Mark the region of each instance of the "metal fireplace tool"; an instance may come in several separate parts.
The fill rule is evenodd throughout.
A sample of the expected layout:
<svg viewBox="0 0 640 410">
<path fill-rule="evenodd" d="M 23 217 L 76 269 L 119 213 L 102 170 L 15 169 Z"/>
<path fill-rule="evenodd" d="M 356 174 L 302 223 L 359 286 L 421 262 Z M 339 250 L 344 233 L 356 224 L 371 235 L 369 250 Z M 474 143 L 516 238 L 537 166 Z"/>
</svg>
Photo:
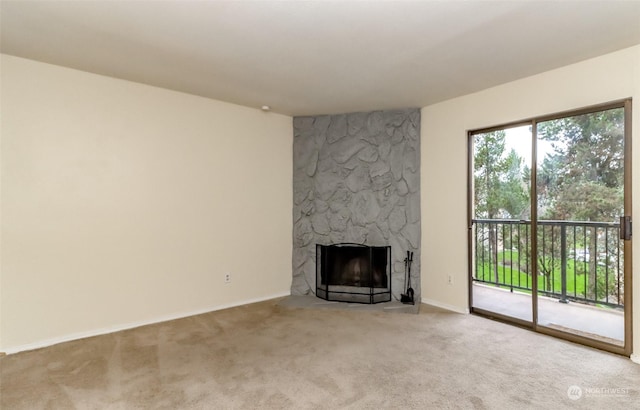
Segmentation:
<svg viewBox="0 0 640 410">
<path fill-rule="evenodd" d="M 407 251 L 407 256 L 404 260 L 405 264 L 405 285 L 406 293 L 401 295 L 401 302 L 405 304 L 409 304 L 414 305 L 414 291 L 411 285 L 411 266 L 413 259 L 413 252 Z"/>
</svg>

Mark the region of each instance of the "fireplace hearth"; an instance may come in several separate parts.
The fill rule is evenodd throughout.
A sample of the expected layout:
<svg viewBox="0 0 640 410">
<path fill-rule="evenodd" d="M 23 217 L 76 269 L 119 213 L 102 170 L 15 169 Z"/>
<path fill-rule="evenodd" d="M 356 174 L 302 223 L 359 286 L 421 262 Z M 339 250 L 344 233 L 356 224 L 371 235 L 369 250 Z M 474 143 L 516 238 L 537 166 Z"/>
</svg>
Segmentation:
<svg viewBox="0 0 640 410">
<path fill-rule="evenodd" d="M 372 304 L 391 301 L 391 246 L 371 246 L 347 243 L 328 245 L 316 245 L 316 295 L 323 300 Z"/>
</svg>

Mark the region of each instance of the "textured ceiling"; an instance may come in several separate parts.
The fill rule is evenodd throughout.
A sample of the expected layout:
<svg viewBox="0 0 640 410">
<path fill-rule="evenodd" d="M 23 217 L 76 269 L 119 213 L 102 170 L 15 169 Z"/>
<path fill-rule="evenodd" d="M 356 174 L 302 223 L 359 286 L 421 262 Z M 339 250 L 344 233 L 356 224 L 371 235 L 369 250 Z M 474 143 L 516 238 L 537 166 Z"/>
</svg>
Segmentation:
<svg viewBox="0 0 640 410">
<path fill-rule="evenodd" d="M 4 53 L 254 107 L 270 105 L 274 111 L 290 115 L 322 114 L 424 106 L 634 45 L 640 43 L 640 1 L 417 1 L 413 2 L 319 1 L 9 1 L 0 2 L 0 50 Z"/>
</svg>

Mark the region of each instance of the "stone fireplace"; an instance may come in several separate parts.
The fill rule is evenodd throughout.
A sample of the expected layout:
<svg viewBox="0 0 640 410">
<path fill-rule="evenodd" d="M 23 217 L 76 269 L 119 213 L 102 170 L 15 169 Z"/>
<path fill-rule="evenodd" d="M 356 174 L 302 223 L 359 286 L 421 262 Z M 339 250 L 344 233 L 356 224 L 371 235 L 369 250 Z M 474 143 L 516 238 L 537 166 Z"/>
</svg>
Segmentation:
<svg viewBox="0 0 640 410">
<path fill-rule="evenodd" d="M 420 109 L 406 109 L 400 110 L 302 117 L 294 117 L 293 172 L 293 268 L 292 295 L 301 295 L 322 293 L 322 283 L 318 284 L 316 246 L 327 246 L 347 243 L 372 247 L 390 247 L 387 284 L 393 299 L 398 300 L 404 291 L 405 254 L 409 251 L 415 252 L 411 275 L 416 298 L 420 301 Z M 354 257 L 357 268 L 362 273 L 363 257 Z M 332 286 L 355 286 L 347 283 L 336 284 Z M 380 283 L 374 283 L 376 289 Z"/>
</svg>

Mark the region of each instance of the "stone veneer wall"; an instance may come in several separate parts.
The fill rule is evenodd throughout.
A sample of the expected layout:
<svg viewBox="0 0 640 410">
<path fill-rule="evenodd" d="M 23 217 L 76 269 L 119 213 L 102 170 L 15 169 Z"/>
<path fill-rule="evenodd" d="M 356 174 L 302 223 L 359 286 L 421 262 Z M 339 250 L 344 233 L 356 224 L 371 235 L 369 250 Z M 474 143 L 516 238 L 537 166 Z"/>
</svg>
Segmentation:
<svg viewBox="0 0 640 410">
<path fill-rule="evenodd" d="M 292 295 L 315 294 L 316 244 L 326 245 L 346 242 L 377 246 L 391 245 L 392 249 L 392 294 L 396 300 L 404 290 L 405 259 L 407 250 L 413 251 L 412 284 L 418 302 L 420 298 L 420 116 L 420 109 L 396 110 L 294 118 L 293 173 L 293 270 Z"/>
</svg>

